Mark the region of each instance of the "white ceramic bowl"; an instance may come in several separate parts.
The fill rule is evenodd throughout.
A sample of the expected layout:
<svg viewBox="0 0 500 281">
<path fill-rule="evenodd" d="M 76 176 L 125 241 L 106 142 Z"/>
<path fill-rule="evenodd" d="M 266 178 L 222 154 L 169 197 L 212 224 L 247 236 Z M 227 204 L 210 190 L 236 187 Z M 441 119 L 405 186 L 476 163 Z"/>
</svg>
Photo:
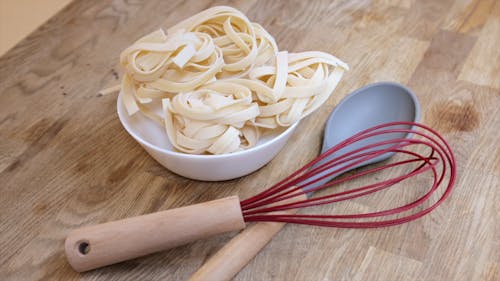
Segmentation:
<svg viewBox="0 0 500 281">
<path fill-rule="evenodd" d="M 251 173 L 257 170 L 272 160 L 283 147 L 298 125 L 298 122 L 285 129 L 278 130 L 270 135 L 261 138 L 255 147 L 242 151 L 228 154 L 216 155 L 194 155 L 182 153 L 174 151 L 173 147 L 169 141 L 164 128 L 140 114 L 129 116 L 121 100 L 121 92 L 117 101 L 117 112 L 121 123 L 128 133 L 157 161 L 169 170 L 182 176 L 192 179 L 208 181 L 219 181 L 237 178 Z"/>
</svg>

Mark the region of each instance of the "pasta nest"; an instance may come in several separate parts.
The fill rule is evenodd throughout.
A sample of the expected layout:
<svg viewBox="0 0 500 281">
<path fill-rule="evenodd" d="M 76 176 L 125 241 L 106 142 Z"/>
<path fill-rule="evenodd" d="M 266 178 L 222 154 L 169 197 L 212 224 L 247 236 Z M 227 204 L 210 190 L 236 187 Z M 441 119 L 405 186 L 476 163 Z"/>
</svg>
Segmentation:
<svg viewBox="0 0 500 281">
<path fill-rule="evenodd" d="M 174 147 L 181 152 L 195 154 L 221 154 L 239 151 L 256 145 L 262 133 L 281 127 L 289 126 L 310 114 L 326 101 L 338 84 L 348 67 L 345 63 L 330 54 L 314 51 L 297 53 L 279 52 L 274 38 L 260 25 L 249 21 L 244 14 L 233 8 L 221 6 L 208 9 L 169 28 L 166 33 L 161 29 L 144 36 L 121 53 L 120 62 L 125 73 L 121 86 L 122 100 L 130 116 L 140 112 L 165 127 L 167 136 Z"/>
</svg>

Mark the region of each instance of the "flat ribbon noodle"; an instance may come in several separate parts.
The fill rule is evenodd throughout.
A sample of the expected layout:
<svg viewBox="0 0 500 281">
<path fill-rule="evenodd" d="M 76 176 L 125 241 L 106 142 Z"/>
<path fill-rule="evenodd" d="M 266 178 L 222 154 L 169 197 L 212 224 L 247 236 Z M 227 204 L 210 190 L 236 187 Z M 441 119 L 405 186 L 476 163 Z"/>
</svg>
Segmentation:
<svg viewBox="0 0 500 281">
<path fill-rule="evenodd" d="M 184 30 L 189 32 L 193 31 L 204 32 L 208 34 L 213 38 L 215 43 L 222 51 L 225 63 L 222 72 L 218 74 L 218 78 L 241 77 L 247 74 L 253 66 L 264 64 L 278 52 L 278 48 L 274 39 L 263 27 L 256 23 L 252 23 L 243 13 L 233 8 L 224 6 L 216 6 L 208 9 L 183 21 L 168 29 L 169 34 Z"/>
<path fill-rule="evenodd" d="M 169 139 L 173 146 L 182 152 L 194 154 L 199 154 L 207 152 L 214 154 L 220 154 L 233 152 L 253 146 L 257 142 L 259 135 L 257 128 L 252 124 L 259 112 L 258 104 L 252 101 L 252 93 L 248 88 L 230 81 L 217 81 L 205 85 L 194 91 L 185 93 L 179 93 L 171 99 L 163 99 L 163 107 L 165 115 L 165 125 Z"/>
<path fill-rule="evenodd" d="M 120 53 L 120 63 L 125 73 L 121 84 L 122 100 L 129 116 L 139 112 L 165 127 L 167 136 L 174 147 L 181 152 L 195 154 L 219 154 L 235 152 L 255 146 L 262 132 L 276 128 L 289 126 L 308 115 L 324 103 L 334 90 L 348 66 L 332 55 L 321 52 L 307 52 L 297 53 L 279 52 L 274 38 L 260 25 L 252 22 L 241 12 L 231 7 L 220 6 L 207 9 L 169 28 L 167 34 L 161 29 L 145 36 Z M 104 94 L 114 91 L 116 87 L 100 91 Z M 161 107 L 161 113 L 153 109 Z"/>
</svg>

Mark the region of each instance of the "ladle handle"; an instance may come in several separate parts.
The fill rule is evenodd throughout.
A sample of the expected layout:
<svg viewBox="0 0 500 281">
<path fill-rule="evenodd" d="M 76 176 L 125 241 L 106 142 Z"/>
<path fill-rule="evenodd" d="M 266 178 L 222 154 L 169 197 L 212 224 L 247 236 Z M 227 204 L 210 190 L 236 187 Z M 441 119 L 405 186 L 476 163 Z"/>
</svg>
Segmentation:
<svg viewBox="0 0 500 281">
<path fill-rule="evenodd" d="M 232 279 L 258 254 L 277 233 L 284 227 L 286 223 L 274 222 L 258 222 L 246 228 L 234 237 L 222 248 L 204 264 L 190 277 L 189 281 L 209 281 L 214 280 L 223 281 Z M 285 200 L 280 204 L 303 200 L 307 198 L 305 194 L 290 200 Z M 274 212 L 271 214 L 292 214 L 297 213 L 298 209 L 285 210 L 287 211 Z"/>
<path fill-rule="evenodd" d="M 75 270 L 80 272 L 89 270 L 175 247 L 203 238 L 221 233 L 243 229 L 245 226 L 238 196 L 233 196 L 225 198 L 193 205 L 120 220 L 81 228 L 71 232 L 66 239 L 65 244 L 66 255 L 69 262 Z"/>
</svg>

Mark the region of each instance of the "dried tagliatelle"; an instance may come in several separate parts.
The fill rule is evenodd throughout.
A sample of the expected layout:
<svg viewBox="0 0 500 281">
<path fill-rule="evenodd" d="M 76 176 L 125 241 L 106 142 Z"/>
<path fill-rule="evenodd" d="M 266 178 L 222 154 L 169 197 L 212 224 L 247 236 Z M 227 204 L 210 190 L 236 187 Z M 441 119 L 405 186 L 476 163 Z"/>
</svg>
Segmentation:
<svg viewBox="0 0 500 281">
<path fill-rule="evenodd" d="M 232 152 L 249 147 L 254 145 L 258 137 L 258 127 L 270 129 L 291 125 L 309 114 L 316 109 L 325 101 L 341 79 L 343 72 L 347 67 L 344 63 L 332 56 L 321 52 L 308 52 L 292 54 L 281 52 L 275 58 L 275 65 L 256 68 L 250 73 L 250 79 L 232 79 L 220 80 L 204 85 L 194 91 L 178 94 L 171 99 L 165 98 L 163 102 L 167 134 L 171 142 L 178 150 L 188 153 L 198 153 L 207 152 L 215 154 Z"/>
<path fill-rule="evenodd" d="M 244 85 L 253 91 L 259 104 L 260 113 L 254 122 L 256 126 L 267 128 L 275 128 L 279 126 L 289 126 L 312 112 L 325 102 L 336 87 L 348 66 L 337 58 L 329 54 L 321 52 L 311 52 L 293 53 L 281 52 L 276 56 L 274 65 L 265 66 L 254 68 L 250 73 L 248 79 L 236 79 L 235 82 Z"/>
<path fill-rule="evenodd" d="M 217 81 L 205 85 L 194 91 L 178 94 L 171 99 L 163 99 L 163 107 L 165 115 L 165 125 L 170 142 L 179 150 L 183 152 L 196 154 L 207 152 L 214 154 L 228 153 L 254 146 L 258 139 L 259 135 L 257 128 L 252 123 L 259 114 L 258 104 L 252 100 L 252 93 L 247 87 L 228 81 Z"/>
<path fill-rule="evenodd" d="M 307 52 L 297 53 L 279 52 L 274 38 L 260 25 L 252 22 L 241 12 L 233 8 L 224 6 L 210 8 L 179 23 L 168 29 L 167 33 L 160 29 L 140 39 L 121 53 L 120 62 L 125 73 L 120 88 L 123 102 L 129 115 L 140 113 L 165 127 L 167 137 L 177 151 L 194 154 L 219 154 L 235 152 L 254 146 L 263 132 L 291 125 L 315 110 L 327 100 L 348 68 L 346 64 L 329 54 L 321 52 Z M 157 111 L 153 109 L 161 106 L 163 110 Z M 102 92 L 114 91 L 115 87 Z"/>
<path fill-rule="evenodd" d="M 215 76 L 221 69 L 224 64 L 221 51 L 215 46 L 211 37 L 205 33 L 193 32 L 184 33 L 180 32 L 167 36 L 161 29 L 142 38 L 121 53 L 120 61 L 125 71 L 125 76 L 122 82 L 122 89 L 124 96 L 124 102 L 129 114 L 133 114 L 139 110 L 137 103 L 148 103 L 155 99 L 165 98 L 175 93 L 192 90 L 215 78 Z"/>
<path fill-rule="evenodd" d="M 253 66 L 265 63 L 274 57 L 278 50 L 277 46 L 273 37 L 259 24 L 250 22 L 246 16 L 241 12 L 233 8 L 224 6 L 218 6 L 203 11 L 183 21 L 168 29 L 168 33 L 175 33 L 181 31 L 186 31 L 190 32 L 194 31 L 208 34 L 213 38 L 215 43 L 222 51 L 225 63 L 222 72 L 218 74 L 218 78 L 237 77 L 241 77 L 248 73 Z"/>
</svg>

